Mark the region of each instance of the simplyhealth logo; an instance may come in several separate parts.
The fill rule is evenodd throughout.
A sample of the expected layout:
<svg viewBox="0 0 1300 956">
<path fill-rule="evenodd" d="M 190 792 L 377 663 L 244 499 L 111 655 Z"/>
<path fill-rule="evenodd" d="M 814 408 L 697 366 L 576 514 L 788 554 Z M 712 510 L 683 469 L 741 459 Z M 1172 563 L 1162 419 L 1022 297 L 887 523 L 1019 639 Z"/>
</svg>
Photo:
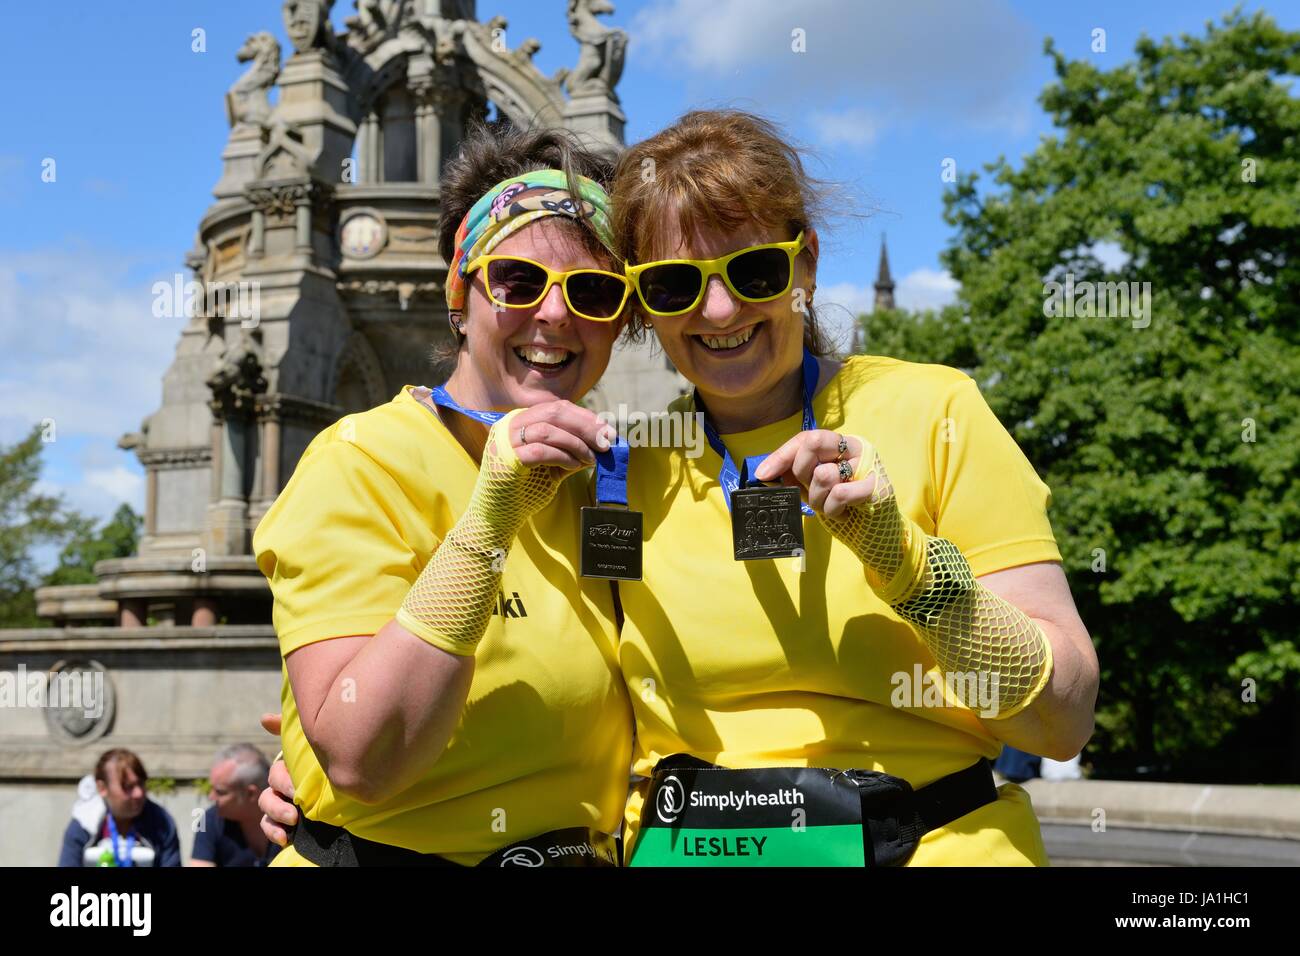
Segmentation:
<svg viewBox="0 0 1300 956">
<path fill-rule="evenodd" d="M 666 777 L 656 796 L 656 812 L 659 818 L 663 823 L 668 824 L 674 823 L 685 806 L 685 790 L 679 779 L 674 774 Z"/>
<path fill-rule="evenodd" d="M 805 794 L 796 787 L 779 789 L 770 793 L 756 793 L 748 789 L 717 794 L 703 793 L 693 790 L 688 794 L 681 782 L 675 775 L 666 776 L 657 793 L 655 809 L 660 821 L 666 824 L 674 823 L 688 804 L 693 808 L 708 807 L 719 810 L 740 810 L 752 807 L 781 806 L 796 806 L 805 804 Z"/>
<path fill-rule="evenodd" d="M 57 893 L 51 897 L 50 925 L 56 927 L 131 927 L 135 936 L 148 936 L 151 931 L 151 894 L 147 892 L 95 893 L 81 894 L 77 885 L 73 885 L 69 893 Z"/>
</svg>

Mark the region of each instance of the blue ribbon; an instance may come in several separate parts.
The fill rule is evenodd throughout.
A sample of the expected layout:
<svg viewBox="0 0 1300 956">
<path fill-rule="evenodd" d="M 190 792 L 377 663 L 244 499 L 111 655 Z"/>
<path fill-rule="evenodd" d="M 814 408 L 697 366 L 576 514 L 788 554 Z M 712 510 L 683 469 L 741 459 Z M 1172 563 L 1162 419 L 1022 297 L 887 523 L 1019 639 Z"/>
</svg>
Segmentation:
<svg viewBox="0 0 1300 956">
<path fill-rule="evenodd" d="M 483 411 L 466 408 L 458 403 L 450 394 L 442 384 L 431 389 L 431 397 L 435 404 L 453 410 L 482 424 L 490 426 L 504 417 L 505 413 L 490 411 Z"/>
<path fill-rule="evenodd" d="M 625 439 L 619 436 L 613 446 L 607 451 L 596 454 L 596 503 L 607 503 L 627 506 L 627 478 L 630 452 L 630 448 Z"/>
<path fill-rule="evenodd" d="M 694 399 L 696 407 L 704 412 L 704 427 L 707 440 L 712 448 L 722 459 L 722 468 L 718 477 L 729 511 L 731 508 L 731 496 L 733 491 L 750 485 L 752 475 L 769 454 L 750 456 L 744 459 L 739 471 L 733 461 L 696 390 Z M 802 372 L 803 400 L 803 416 L 801 431 L 813 430 L 817 427 L 812 404 L 819 376 L 819 367 L 816 357 L 805 348 L 803 355 Z M 815 513 L 807 503 L 801 503 L 801 510 L 804 515 L 812 517 Z"/>
<path fill-rule="evenodd" d="M 627 479 L 630 449 L 626 441 L 620 436 L 609 450 L 596 454 L 596 490 L 597 502 L 627 505 Z M 459 404 L 450 394 L 444 386 L 436 386 L 430 390 L 432 399 L 438 406 L 447 408 L 481 423 L 490 426 L 500 420 L 506 413 L 469 409 Z"/>
<path fill-rule="evenodd" d="M 128 835 L 125 840 L 125 858 L 118 853 L 118 833 L 113 815 L 110 809 L 107 820 L 112 843 L 112 852 L 119 867 L 129 867 L 133 866 L 132 852 L 135 841 L 135 836 L 133 832 Z"/>
</svg>

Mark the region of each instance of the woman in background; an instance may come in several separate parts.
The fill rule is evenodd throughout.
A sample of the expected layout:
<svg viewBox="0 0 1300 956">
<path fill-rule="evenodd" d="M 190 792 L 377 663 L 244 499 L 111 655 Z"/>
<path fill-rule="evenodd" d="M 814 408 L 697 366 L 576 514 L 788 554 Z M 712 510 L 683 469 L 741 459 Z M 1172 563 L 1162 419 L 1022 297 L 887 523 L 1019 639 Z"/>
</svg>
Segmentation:
<svg viewBox="0 0 1300 956">
<path fill-rule="evenodd" d="M 147 796 L 148 775 L 139 757 L 133 751 L 115 747 L 103 753 L 96 763 L 93 774 L 80 782 L 72 819 L 65 832 L 58 865 L 62 867 L 102 866 L 109 867 L 153 866 L 176 867 L 182 866 L 178 833 L 173 818 L 166 810 Z"/>
</svg>

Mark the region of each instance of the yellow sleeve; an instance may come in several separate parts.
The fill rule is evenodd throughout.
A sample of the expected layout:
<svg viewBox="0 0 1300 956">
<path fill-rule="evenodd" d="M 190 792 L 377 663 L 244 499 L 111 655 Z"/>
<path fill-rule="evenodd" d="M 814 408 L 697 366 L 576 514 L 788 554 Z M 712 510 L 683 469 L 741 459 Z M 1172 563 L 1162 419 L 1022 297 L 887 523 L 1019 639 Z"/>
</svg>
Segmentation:
<svg viewBox="0 0 1300 956">
<path fill-rule="evenodd" d="M 348 441 L 330 441 L 310 450 L 256 530 L 253 545 L 258 565 L 270 584 L 274 599 L 273 620 L 283 655 L 315 641 L 350 635 L 372 635 L 392 618 L 424 563 L 415 546 L 434 548 L 438 540 L 392 475 L 361 450 Z"/>
<path fill-rule="evenodd" d="M 1029 563 L 1061 560 L 1047 513 L 1052 495 L 1017 444 L 990 409 L 973 380 L 967 376 L 950 388 L 943 418 L 934 425 L 934 458 L 937 487 L 936 536 L 948 539 L 958 547 L 976 577 Z"/>
</svg>

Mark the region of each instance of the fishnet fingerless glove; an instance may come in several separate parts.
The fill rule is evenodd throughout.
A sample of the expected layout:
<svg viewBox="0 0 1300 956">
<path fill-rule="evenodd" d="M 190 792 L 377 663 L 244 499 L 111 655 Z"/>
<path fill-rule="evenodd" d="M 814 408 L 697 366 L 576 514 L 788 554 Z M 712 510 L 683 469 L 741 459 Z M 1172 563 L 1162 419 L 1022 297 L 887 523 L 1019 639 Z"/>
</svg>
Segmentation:
<svg viewBox="0 0 1300 956">
<path fill-rule="evenodd" d="M 1031 704 L 1049 681 L 1053 665 L 1050 644 L 1039 626 L 1015 606 L 978 583 L 961 551 L 947 539 L 930 537 L 900 511 L 888 476 L 874 447 L 865 440 L 856 481 L 872 475 L 877 480 L 869 502 L 846 508 L 837 517 L 820 516 L 827 529 L 863 562 L 868 582 L 880 597 L 915 628 L 946 676 L 972 672 L 987 676 L 993 687 L 994 709 L 975 699 L 975 688 L 988 685 L 979 681 L 943 680 L 964 705 L 996 720 L 1012 716 Z"/>
<path fill-rule="evenodd" d="M 512 412 L 491 427 L 485 445 L 479 475 L 467 509 L 448 532 L 409 591 L 395 616 L 403 627 L 442 650 L 464 656 L 473 654 L 495 607 L 507 551 L 523 524 L 552 499 L 565 473 L 551 466 L 529 468 L 521 463 L 509 440 L 511 423 L 516 412 Z"/>
</svg>

